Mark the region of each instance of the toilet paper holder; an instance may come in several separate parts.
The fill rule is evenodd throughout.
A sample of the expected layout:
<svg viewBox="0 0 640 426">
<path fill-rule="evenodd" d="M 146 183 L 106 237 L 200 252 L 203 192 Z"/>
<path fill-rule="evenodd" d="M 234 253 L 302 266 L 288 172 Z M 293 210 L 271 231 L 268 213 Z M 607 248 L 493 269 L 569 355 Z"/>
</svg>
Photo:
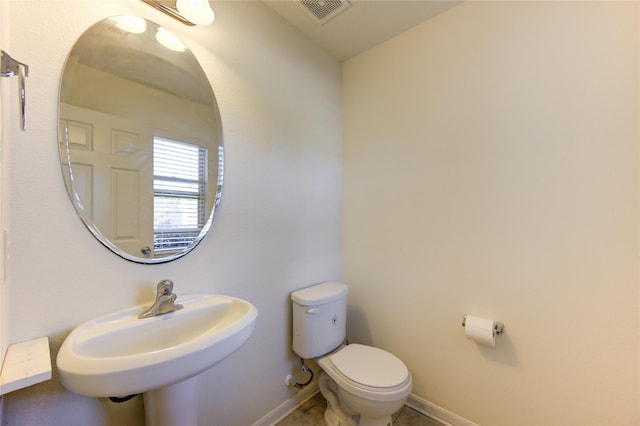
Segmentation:
<svg viewBox="0 0 640 426">
<path fill-rule="evenodd" d="M 494 325 L 494 334 L 497 335 L 502 335 L 504 332 L 504 324 L 499 322 L 495 322 Z M 464 315 L 462 321 L 462 326 L 465 328 L 467 315 Z"/>
</svg>

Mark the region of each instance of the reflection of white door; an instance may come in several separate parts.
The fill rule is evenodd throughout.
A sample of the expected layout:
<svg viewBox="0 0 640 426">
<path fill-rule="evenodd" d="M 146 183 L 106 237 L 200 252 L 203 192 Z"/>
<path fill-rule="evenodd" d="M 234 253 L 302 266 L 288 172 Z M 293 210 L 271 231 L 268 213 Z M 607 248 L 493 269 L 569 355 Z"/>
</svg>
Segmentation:
<svg viewBox="0 0 640 426">
<path fill-rule="evenodd" d="M 120 249 L 134 256 L 141 257 L 153 257 L 153 128 L 119 117 L 61 103 L 61 129 L 66 129 L 69 141 L 69 150 L 71 154 L 72 182 L 73 192 L 77 198 L 74 202 L 86 222 L 93 223 L 99 232 Z M 61 135 L 60 143 L 65 144 L 65 136 Z M 63 170 L 67 170 L 63 164 Z"/>
</svg>

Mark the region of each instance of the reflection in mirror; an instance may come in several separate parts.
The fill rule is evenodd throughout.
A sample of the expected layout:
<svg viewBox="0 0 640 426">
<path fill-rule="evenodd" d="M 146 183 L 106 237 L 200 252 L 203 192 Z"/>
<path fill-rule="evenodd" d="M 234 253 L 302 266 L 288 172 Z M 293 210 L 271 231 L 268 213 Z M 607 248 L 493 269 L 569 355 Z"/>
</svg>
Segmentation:
<svg viewBox="0 0 640 426">
<path fill-rule="evenodd" d="M 171 32 L 150 21 L 137 17 L 120 16 L 106 19 L 92 26 L 79 38 L 69 55 L 61 79 L 59 113 L 59 145 L 63 176 L 71 201 L 84 224 L 101 243 L 123 258 L 140 263 L 163 263 L 185 255 L 199 243 L 209 229 L 221 197 L 224 164 L 221 122 L 218 108 L 207 78 L 192 52 Z"/>
</svg>

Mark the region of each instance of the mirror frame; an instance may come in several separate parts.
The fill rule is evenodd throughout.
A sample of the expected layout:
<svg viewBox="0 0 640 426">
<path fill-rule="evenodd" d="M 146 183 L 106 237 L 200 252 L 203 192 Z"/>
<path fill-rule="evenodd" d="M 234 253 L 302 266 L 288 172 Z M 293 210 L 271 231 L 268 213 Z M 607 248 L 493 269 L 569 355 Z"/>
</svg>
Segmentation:
<svg viewBox="0 0 640 426">
<path fill-rule="evenodd" d="M 157 264 L 166 263 L 181 258 L 198 246 L 209 231 L 217 214 L 222 195 L 225 157 L 222 124 L 219 108 L 209 79 L 192 51 L 176 37 L 178 41 L 184 45 L 184 53 L 190 55 L 184 66 L 190 66 L 190 71 L 201 74 L 196 76 L 203 84 L 198 87 L 190 87 L 191 93 L 195 95 L 193 90 L 205 92 L 204 85 L 205 81 L 211 104 L 212 114 L 201 127 L 212 130 L 203 136 L 198 134 L 198 140 L 210 140 L 207 147 L 209 154 L 208 166 L 217 164 L 216 171 L 211 167 L 207 167 L 207 199 L 205 203 L 205 215 L 206 219 L 197 236 L 188 246 L 166 256 L 150 257 L 137 256 L 119 247 L 103 233 L 92 217 L 88 217 L 82 204 L 81 197 L 74 189 L 73 162 L 70 145 L 67 121 L 69 117 L 62 116 L 64 94 L 70 89 L 65 86 L 65 76 L 70 70 L 75 71 L 72 56 L 80 44 L 101 31 L 112 32 L 117 16 L 113 16 L 94 23 L 78 38 L 67 57 L 60 79 L 58 103 L 58 143 L 62 175 L 69 198 L 78 216 L 89 231 L 100 243 L 117 255 L 129 261 L 144 264 Z M 146 31 L 168 31 L 167 29 L 146 18 L 142 18 L 146 24 Z M 166 130 L 153 127 L 153 137 L 167 137 Z M 177 72 L 178 65 L 171 64 L 171 69 L 167 69 L 165 73 Z M 149 74 L 158 75 L 158 66 Z M 126 37 L 135 38 L 136 34 L 126 33 Z M 166 90 L 177 97 L 177 90 Z M 158 59 L 145 52 L 149 60 Z M 171 76 L 165 77 L 167 81 L 171 81 Z M 142 254 L 148 246 L 141 249 Z M 170 57 L 177 57 L 174 52 Z M 139 39 L 136 43 L 143 44 Z M 142 48 L 137 53 L 141 55 Z M 97 56 L 94 51 L 91 55 Z M 152 169 L 152 181 L 154 173 Z"/>
</svg>

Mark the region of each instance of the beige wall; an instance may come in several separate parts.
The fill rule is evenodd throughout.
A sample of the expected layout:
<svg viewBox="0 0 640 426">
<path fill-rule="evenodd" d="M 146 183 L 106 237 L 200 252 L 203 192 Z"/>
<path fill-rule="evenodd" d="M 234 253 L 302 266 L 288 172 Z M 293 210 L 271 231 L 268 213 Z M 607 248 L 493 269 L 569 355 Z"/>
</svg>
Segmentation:
<svg viewBox="0 0 640 426">
<path fill-rule="evenodd" d="M 639 424 L 639 274 L 639 162 L 639 19 L 638 2 L 467 2 L 345 63 L 343 78 L 344 162 L 343 275 L 350 288 L 350 338 L 389 349 L 405 361 L 414 377 L 415 394 L 479 424 Z M 492 349 L 466 340 L 460 322 L 466 312 L 503 321 L 507 330 Z"/>
<path fill-rule="evenodd" d="M 9 1 L 12 54 L 32 67 L 27 83 L 29 131 L 18 132 L 15 117 L 11 117 L 9 225 L 11 251 L 8 311 L 9 343 L 49 335 L 54 352 L 73 326 L 94 316 L 152 300 L 156 282 L 164 277 L 174 279 L 177 293 L 207 291 L 246 298 L 257 306 L 259 313 L 255 333 L 239 351 L 203 375 L 199 415 L 201 424 L 249 425 L 296 393 L 284 386 L 284 377 L 291 372 L 295 357 L 290 348 L 289 293 L 295 289 L 328 279 L 340 279 L 341 117 L 341 64 L 303 38 L 260 2 L 215 2 L 217 20 L 212 26 L 188 28 L 138 1 Z M 58 84 L 67 53 L 80 34 L 97 20 L 116 14 L 143 15 L 176 32 L 195 53 L 211 82 L 220 107 L 225 141 L 225 189 L 218 216 L 209 235 L 188 256 L 164 265 L 139 265 L 125 261 L 102 247 L 82 225 L 66 195 L 59 165 L 56 139 Z M 63 424 L 67 425 L 142 424 L 140 399 L 118 405 L 65 392 L 55 375 L 53 380 L 6 396 L 5 419 L 9 425 Z"/>
<path fill-rule="evenodd" d="M 15 97 L 11 98 L 9 95 L 13 90 L 17 90 L 17 81 L 13 87 L 8 79 L 0 77 L 0 150 L 2 150 L 0 165 L 0 221 L 2 229 L 6 229 L 8 221 L 7 206 L 7 201 L 9 193 L 9 188 L 6 177 L 7 171 L 7 167 L 4 166 L 8 156 L 4 148 L 8 142 L 9 134 L 9 115 L 18 109 L 16 104 L 13 109 L 10 110 L 11 100 L 15 101 Z M 0 356 L 3 360 L 8 345 L 7 340 L 8 331 L 7 310 L 5 307 L 8 297 L 7 298 L 8 285 L 5 285 L 5 266 L 3 261 L 0 261 Z M 0 49 L 8 53 L 11 49 L 8 43 L 9 31 L 8 5 L 4 2 L 0 2 Z M 0 259 L 4 259 L 5 252 L 4 248 L 4 244 L 0 244 Z"/>
</svg>

